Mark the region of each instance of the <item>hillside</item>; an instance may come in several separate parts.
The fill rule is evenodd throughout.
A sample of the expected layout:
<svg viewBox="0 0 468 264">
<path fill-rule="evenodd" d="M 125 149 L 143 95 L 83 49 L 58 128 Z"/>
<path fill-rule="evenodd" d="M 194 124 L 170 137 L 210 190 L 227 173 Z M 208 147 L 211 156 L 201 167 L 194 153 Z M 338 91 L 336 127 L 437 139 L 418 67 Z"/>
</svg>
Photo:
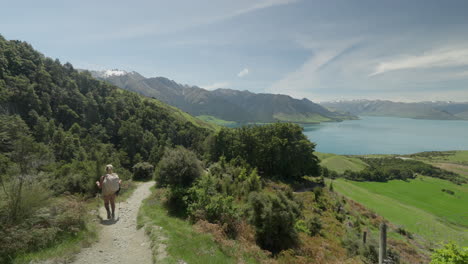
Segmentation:
<svg viewBox="0 0 468 264">
<path fill-rule="evenodd" d="M 334 186 L 337 191 L 347 197 L 364 205 L 395 224 L 429 241 L 438 242 L 442 241 L 446 242 L 451 241 L 455 241 L 461 245 L 468 246 L 468 229 L 466 218 L 462 213 L 468 200 L 468 190 L 467 185 L 460 186 L 446 181 L 428 177 L 421 176 L 416 179 L 407 182 L 399 180 L 392 180 L 387 183 L 369 182 L 358 182 L 341 179 L 334 181 Z M 452 190 L 456 194 L 452 195 L 441 190 Z"/>
<path fill-rule="evenodd" d="M 327 121 L 338 121 L 356 118 L 352 115 L 329 111 L 325 108 L 306 99 L 298 100 L 286 95 L 274 94 L 257 94 L 246 91 L 242 91 L 227 89 L 218 89 L 213 91 L 209 91 L 195 86 L 183 85 L 163 77 L 150 78 L 146 78 L 135 72 L 131 72 L 127 73 L 122 71 L 115 70 L 113 71 L 91 72 L 95 77 L 109 82 L 122 88 L 130 91 L 134 91 L 147 96 L 156 98 L 171 105 L 175 106 L 195 116 L 212 116 L 222 120 L 233 121 L 240 123 L 268 123 L 278 121 L 284 121 L 300 123 L 315 123 Z"/>
<path fill-rule="evenodd" d="M 421 119 L 444 120 L 468 120 L 466 113 L 468 110 L 468 103 L 453 103 L 431 102 L 407 103 L 387 101 L 388 100 L 353 100 L 351 101 L 323 102 L 322 105 L 331 109 L 334 109 L 351 113 L 355 115 L 372 116 L 382 116 L 397 117 Z"/>
<path fill-rule="evenodd" d="M 13 40 L 9 41 L 0 36 L 0 227 L 0 263 L 9 263 L 21 255 L 55 247 L 67 254 L 66 248 L 81 241 L 92 241 L 95 236 L 94 218 L 90 213 L 95 200 L 90 198 L 95 196 L 98 191 L 95 182 L 104 172 L 104 165 L 112 163 L 124 183 L 121 194 L 125 194 L 132 187 L 133 172 L 141 166 L 152 170 L 164 153 L 164 149 L 179 145 L 201 153 L 204 139 L 218 129 L 180 110 L 154 99 L 148 98 L 95 79 L 88 73 L 80 73 L 69 63 L 64 64 L 38 53 L 29 43 Z"/>
</svg>

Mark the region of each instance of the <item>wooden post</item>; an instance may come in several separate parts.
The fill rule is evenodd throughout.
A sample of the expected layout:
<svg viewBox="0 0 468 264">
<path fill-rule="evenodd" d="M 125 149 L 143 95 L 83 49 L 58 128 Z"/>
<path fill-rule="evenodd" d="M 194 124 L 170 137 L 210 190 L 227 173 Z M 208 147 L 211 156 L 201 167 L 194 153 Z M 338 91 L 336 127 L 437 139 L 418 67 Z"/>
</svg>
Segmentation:
<svg viewBox="0 0 468 264">
<path fill-rule="evenodd" d="M 379 255 L 379 264 L 384 264 L 384 261 L 386 257 L 386 239 L 387 233 L 386 235 L 387 229 L 387 227 L 385 223 L 381 223 L 380 228 L 380 236 Z"/>
<path fill-rule="evenodd" d="M 365 246 L 366 242 L 367 233 L 365 230 L 363 233 L 363 243 Z"/>
</svg>

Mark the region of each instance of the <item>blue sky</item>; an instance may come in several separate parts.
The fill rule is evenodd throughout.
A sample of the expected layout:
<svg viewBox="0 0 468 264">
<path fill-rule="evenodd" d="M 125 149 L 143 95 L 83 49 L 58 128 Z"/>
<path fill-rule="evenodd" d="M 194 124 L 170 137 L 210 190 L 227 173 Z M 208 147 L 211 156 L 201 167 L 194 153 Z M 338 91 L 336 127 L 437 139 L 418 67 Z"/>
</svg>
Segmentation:
<svg viewBox="0 0 468 264">
<path fill-rule="evenodd" d="M 5 38 L 25 40 L 49 57 L 58 58 L 63 62 L 71 62 L 75 67 L 99 70 L 116 68 L 128 71 L 136 71 L 147 77 L 164 76 L 181 83 L 201 86 L 209 89 L 228 88 L 260 92 L 288 94 L 297 98 L 306 97 L 313 101 L 349 99 L 387 99 L 399 101 L 444 100 L 468 101 L 468 1 L 441 1 L 423 0 L 405 1 L 329 0 L 325 1 L 299 0 L 246 0 L 226 1 L 222 0 L 152 1 L 96 1 L 49 1 L 0 1 L 0 32 Z"/>
</svg>

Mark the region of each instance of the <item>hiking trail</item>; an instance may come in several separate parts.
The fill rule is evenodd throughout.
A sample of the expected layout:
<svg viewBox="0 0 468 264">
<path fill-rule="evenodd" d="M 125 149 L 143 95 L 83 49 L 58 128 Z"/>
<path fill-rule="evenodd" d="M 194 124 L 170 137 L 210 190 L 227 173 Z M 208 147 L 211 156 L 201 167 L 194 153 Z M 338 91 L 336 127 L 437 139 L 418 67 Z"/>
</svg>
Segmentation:
<svg viewBox="0 0 468 264">
<path fill-rule="evenodd" d="M 103 204 L 99 211 L 99 217 L 104 220 L 101 221 L 102 229 L 99 233 L 99 241 L 93 244 L 88 248 L 83 248 L 75 257 L 72 263 L 77 264 L 105 263 L 148 264 L 152 264 L 152 257 L 151 244 L 149 238 L 145 235 L 144 228 L 137 229 L 137 217 L 139 209 L 143 200 L 151 194 L 150 187 L 154 186 L 154 182 L 147 182 L 138 185 L 131 197 L 126 200 L 121 202 L 119 211 L 118 199 L 116 202 L 116 220 L 107 220 L 107 214 Z"/>
</svg>

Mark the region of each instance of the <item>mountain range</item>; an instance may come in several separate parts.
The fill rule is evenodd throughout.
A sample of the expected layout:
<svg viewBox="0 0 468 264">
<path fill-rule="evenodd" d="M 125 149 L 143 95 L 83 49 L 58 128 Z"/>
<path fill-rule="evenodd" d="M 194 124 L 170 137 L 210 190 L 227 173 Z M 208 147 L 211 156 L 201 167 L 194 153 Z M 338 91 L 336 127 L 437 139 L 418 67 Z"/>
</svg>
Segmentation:
<svg viewBox="0 0 468 264">
<path fill-rule="evenodd" d="M 385 100 L 351 100 L 347 101 L 323 102 L 322 105 L 330 109 L 334 109 L 338 111 L 344 111 L 355 115 L 368 116 L 381 116 L 398 117 L 420 119 L 443 120 L 468 120 L 468 102 L 463 103 L 455 102 L 418 102 L 410 103 L 396 102 Z"/>
<path fill-rule="evenodd" d="M 92 75 L 97 78 L 103 80 L 127 90 L 136 92 L 149 97 L 153 97 L 183 110 L 195 116 L 207 119 L 233 121 L 239 123 L 266 123 L 280 121 L 302 123 L 317 123 L 327 121 L 340 121 L 348 119 L 357 119 L 354 115 L 330 110 L 305 98 L 300 100 L 286 95 L 277 94 L 255 93 L 230 89 L 218 89 L 210 91 L 196 86 L 184 85 L 163 77 L 146 78 L 137 72 L 127 72 L 119 70 L 107 70 L 105 71 L 91 71 Z"/>
</svg>

